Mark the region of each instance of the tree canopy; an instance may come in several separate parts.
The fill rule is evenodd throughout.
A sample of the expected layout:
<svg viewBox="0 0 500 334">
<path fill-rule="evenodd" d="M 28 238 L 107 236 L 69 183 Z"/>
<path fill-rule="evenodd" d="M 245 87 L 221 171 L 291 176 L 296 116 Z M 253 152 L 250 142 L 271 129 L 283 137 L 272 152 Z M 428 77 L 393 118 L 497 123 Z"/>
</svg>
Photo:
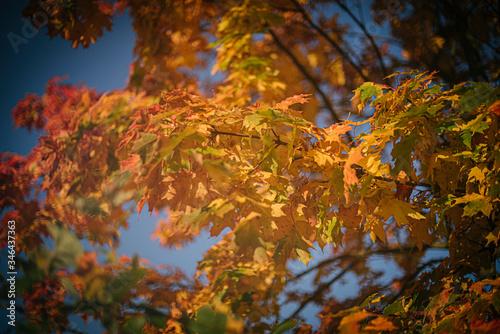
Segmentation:
<svg viewBox="0 0 500 334">
<path fill-rule="evenodd" d="M 101 94 L 86 86 L 65 84 L 58 77 L 48 82 L 44 96 L 29 94 L 11 111 L 16 125 L 41 132 L 39 143 L 28 155 L 1 154 L 0 191 L 2 246 L 21 256 L 9 258 L 18 267 L 17 291 L 23 302 L 17 307 L 26 321 L 15 328 L 21 332 L 82 332 L 70 326 L 70 315 L 101 322 L 109 333 L 282 333 L 289 330 L 298 333 L 453 333 L 460 332 L 491 333 L 500 330 L 500 280 L 497 268 L 500 231 L 500 164 L 499 1 L 375 1 L 369 2 L 284 0 L 206 1 L 83 1 L 30 0 L 22 15 L 53 37 L 65 38 L 75 48 L 96 43 L 118 14 L 129 13 L 136 36 L 134 58 L 127 88 Z M 153 267 L 139 257 L 116 256 L 120 228 L 127 228 L 131 211 L 168 212 L 168 218 L 159 220 L 154 233 L 164 247 L 181 247 L 196 240 L 202 230 L 220 238 L 198 264 L 196 277 L 189 277 L 175 267 Z M 355 281 L 359 288 L 352 297 L 340 299 L 333 288 L 348 280 Z M 311 325 L 301 312 L 311 304 L 319 306 L 320 327 Z M 4 276 L 2 302 L 8 301 L 9 281 Z M 10 221 L 15 221 L 16 243 L 9 242 Z M 311 253 L 316 248 L 329 255 L 314 262 Z M 81 240 L 90 240 L 95 249 L 85 252 Z M 297 260 L 305 264 L 299 273 L 289 265 Z M 36 19 L 41 10 L 49 14 L 43 23 Z M 303 280 L 313 281 L 312 290 L 304 289 Z M 384 269 L 373 264 L 381 258 L 387 263 Z M 442 256 L 431 256 L 437 248 Z"/>
</svg>

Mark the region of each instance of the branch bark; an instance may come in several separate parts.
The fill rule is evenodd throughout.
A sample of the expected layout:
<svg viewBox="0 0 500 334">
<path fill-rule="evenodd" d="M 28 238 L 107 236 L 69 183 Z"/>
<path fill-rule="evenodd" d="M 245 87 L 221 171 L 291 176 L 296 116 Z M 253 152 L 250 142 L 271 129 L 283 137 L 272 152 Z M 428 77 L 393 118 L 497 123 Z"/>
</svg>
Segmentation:
<svg viewBox="0 0 500 334">
<path fill-rule="evenodd" d="M 302 310 L 304 308 L 311 302 L 318 298 L 321 294 L 333 284 L 340 279 L 355 266 L 361 261 L 361 258 L 356 259 L 348 266 L 337 275 L 332 278 L 331 280 L 326 283 L 321 285 L 317 290 L 304 301 L 301 304 L 294 313 L 287 318 L 284 322 L 288 321 L 296 317 Z"/>
<path fill-rule="evenodd" d="M 399 253 L 405 253 L 409 254 L 413 253 L 420 252 L 416 246 L 404 246 L 406 247 L 394 248 L 385 248 L 367 251 L 362 253 L 354 254 L 345 253 L 335 257 L 324 260 L 320 262 L 315 266 L 311 267 L 295 276 L 286 282 L 287 283 L 298 279 L 308 274 L 313 271 L 325 266 L 344 259 L 353 258 L 366 257 L 374 255 L 381 255 Z M 427 245 L 423 245 L 422 251 L 431 248 L 438 248 L 431 246 Z"/>
<path fill-rule="evenodd" d="M 378 59 L 381 67 L 382 72 L 384 77 L 388 77 L 388 73 L 382 58 L 382 56 L 379 49 L 374 40 L 372 35 L 366 30 L 366 26 L 356 17 L 348 7 L 339 0 L 335 0 L 336 3 L 347 13 L 362 30 L 365 35 L 369 40 L 376 53 Z"/>
<path fill-rule="evenodd" d="M 309 82 L 313 85 L 314 89 L 318 92 L 322 99 L 325 106 L 330 112 L 336 124 L 337 123 L 342 122 L 341 121 L 333 107 L 332 103 L 323 91 L 319 86 L 315 79 L 300 62 L 295 56 L 279 39 L 275 33 L 272 29 L 268 29 L 269 34 L 270 34 L 274 41 L 278 46 L 281 49 L 289 56 L 292 61 Z"/>
<path fill-rule="evenodd" d="M 367 76 L 363 74 L 362 70 L 352 59 L 349 54 L 344 51 L 341 46 L 328 36 L 328 34 L 312 21 L 312 20 L 300 4 L 296 0 L 292 0 L 292 1 L 304 18 L 315 31 L 332 45 L 342 57 L 348 61 L 349 63 L 363 79 L 365 81 L 372 81 Z"/>
</svg>

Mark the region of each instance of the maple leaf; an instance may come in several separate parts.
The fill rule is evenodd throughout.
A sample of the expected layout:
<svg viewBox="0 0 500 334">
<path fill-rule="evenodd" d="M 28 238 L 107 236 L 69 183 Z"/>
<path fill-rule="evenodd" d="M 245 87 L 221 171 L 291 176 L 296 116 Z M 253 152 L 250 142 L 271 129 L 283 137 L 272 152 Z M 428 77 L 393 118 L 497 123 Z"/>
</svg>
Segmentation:
<svg viewBox="0 0 500 334">
<path fill-rule="evenodd" d="M 397 328 L 391 321 L 384 317 L 378 316 L 378 317 L 370 321 L 363 329 L 365 331 L 389 331 L 396 330 Z"/>
<path fill-rule="evenodd" d="M 359 322 L 363 320 L 372 315 L 373 314 L 364 310 L 362 310 L 358 312 L 354 312 L 342 318 L 339 328 L 341 334 L 355 334 L 359 333 L 360 325 L 359 327 Z"/>
<path fill-rule="evenodd" d="M 311 94 L 302 94 L 298 95 L 295 95 L 286 99 L 275 105 L 275 108 L 278 108 L 282 110 L 282 111 L 286 111 L 290 106 L 294 104 L 299 103 L 303 104 L 308 102 L 310 98 Z"/>
<path fill-rule="evenodd" d="M 461 204 L 465 204 L 464 211 L 464 216 L 473 216 L 481 212 L 487 216 L 489 216 L 492 210 L 492 205 L 489 197 L 476 193 L 468 194 L 459 198 L 455 198 L 455 205 Z"/>
<path fill-rule="evenodd" d="M 358 183 L 358 178 L 356 172 L 356 170 L 352 168 L 352 165 L 357 164 L 362 158 L 361 148 L 357 147 L 351 151 L 347 160 L 345 163 L 343 174 L 344 178 L 344 194 L 347 200 L 348 198 L 349 186 Z"/>
<path fill-rule="evenodd" d="M 494 235 L 491 231 L 486 237 L 487 243 L 486 245 L 488 245 L 492 242 L 496 243 L 494 244 L 497 245 L 498 243 L 498 241 L 499 237 Z"/>
<path fill-rule="evenodd" d="M 425 216 L 418 212 L 414 210 L 411 204 L 394 198 L 381 201 L 379 208 L 379 212 L 380 216 L 387 220 L 393 216 L 396 221 L 398 225 L 409 225 L 409 219 L 417 219 L 415 220 L 425 219 Z"/>
<path fill-rule="evenodd" d="M 355 93 L 351 100 L 356 104 L 359 112 L 361 112 L 366 105 L 369 100 L 373 97 L 378 98 L 382 93 L 382 86 L 371 82 L 365 82 L 358 88 L 353 92 Z"/>
<path fill-rule="evenodd" d="M 375 244 L 377 236 L 382 242 L 386 243 L 385 242 L 386 238 L 386 233 L 384 229 L 384 225 L 385 225 L 382 221 L 375 216 L 371 215 L 367 215 L 366 220 L 364 226 L 364 231 L 369 231 L 370 233 L 369 234 L 371 239 Z"/>
<path fill-rule="evenodd" d="M 427 223 L 426 221 L 410 218 L 410 231 L 413 237 L 416 239 L 419 250 L 422 251 L 423 247 L 423 242 L 424 242 L 429 245 L 431 244 L 432 240 Z"/>
<path fill-rule="evenodd" d="M 287 215 L 283 212 L 283 208 L 287 206 L 286 205 L 285 203 L 276 203 L 271 205 L 271 216 L 274 217 L 278 218 L 279 217 L 284 217 Z"/>
</svg>

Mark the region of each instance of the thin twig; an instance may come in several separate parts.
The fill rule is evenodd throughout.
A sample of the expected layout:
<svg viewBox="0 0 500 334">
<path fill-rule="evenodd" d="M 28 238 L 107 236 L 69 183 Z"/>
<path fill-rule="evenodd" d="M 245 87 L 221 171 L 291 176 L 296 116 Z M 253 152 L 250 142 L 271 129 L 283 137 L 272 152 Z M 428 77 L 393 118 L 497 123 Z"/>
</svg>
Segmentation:
<svg viewBox="0 0 500 334">
<path fill-rule="evenodd" d="M 255 135 L 251 135 L 236 133 L 221 131 L 216 130 L 213 130 L 210 132 L 214 135 L 226 135 L 239 137 L 246 138 L 250 138 L 260 140 L 262 139 L 261 136 Z M 279 136 L 275 136 L 278 138 L 272 141 L 278 146 L 282 145 L 286 147 L 289 143 L 281 141 L 281 140 Z M 273 132 L 274 134 L 274 129 Z"/>
<path fill-rule="evenodd" d="M 335 0 L 336 3 L 347 13 L 362 30 L 365 35 L 369 40 L 375 51 L 381 67 L 383 74 L 384 78 L 388 76 L 388 73 L 383 61 L 382 56 L 379 49 L 374 40 L 372 35 L 366 30 L 366 27 L 364 23 L 360 22 L 360 21 L 352 12 L 348 7 L 339 0 Z"/>
<path fill-rule="evenodd" d="M 362 70 L 351 58 L 348 53 L 345 52 L 335 41 L 330 38 L 327 33 L 314 23 L 312 20 L 297 0 L 291 0 L 297 8 L 298 8 L 302 15 L 312 28 L 315 30 L 336 49 L 339 54 L 351 64 L 351 65 L 365 81 L 371 81 L 362 71 Z"/>
<path fill-rule="evenodd" d="M 296 280 L 306 275 L 315 270 L 338 261 L 350 258 L 361 257 L 368 257 L 374 255 L 381 255 L 398 253 L 405 254 L 410 254 L 415 252 L 419 252 L 415 246 L 405 246 L 407 247 L 393 248 L 384 248 L 371 251 L 366 251 L 362 253 L 352 254 L 344 254 L 331 258 L 324 260 L 320 262 L 316 265 L 307 269 L 291 278 L 288 282 Z M 423 245 L 423 251 L 429 248 L 438 248 L 427 245 Z"/>
<path fill-rule="evenodd" d="M 330 112 L 336 124 L 341 122 L 339 117 L 336 113 L 330 100 L 319 86 L 315 79 L 306 69 L 295 56 L 280 40 L 277 36 L 272 29 L 268 29 L 268 31 L 276 44 L 277 44 L 279 48 L 283 50 L 290 58 L 299 70 L 313 86 L 318 93 L 321 97 L 325 106 Z"/>
<path fill-rule="evenodd" d="M 427 267 L 434 264 L 439 263 L 443 261 L 443 259 L 433 259 L 426 262 L 421 265 L 412 273 L 404 277 L 405 282 L 404 284 L 396 295 L 395 294 L 387 304 L 391 304 L 399 298 L 403 293 L 412 281 Z"/>
<path fill-rule="evenodd" d="M 359 258 L 355 260 L 349 265 L 345 268 L 341 272 L 326 283 L 322 285 L 310 296 L 304 301 L 300 305 L 292 315 L 282 322 L 286 322 L 296 317 L 302 310 L 304 308 L 311 302 L 315 300 L 327 289 L 333 284 L 340 279 L 356 265 L 362 260 Z"/>
</svg>

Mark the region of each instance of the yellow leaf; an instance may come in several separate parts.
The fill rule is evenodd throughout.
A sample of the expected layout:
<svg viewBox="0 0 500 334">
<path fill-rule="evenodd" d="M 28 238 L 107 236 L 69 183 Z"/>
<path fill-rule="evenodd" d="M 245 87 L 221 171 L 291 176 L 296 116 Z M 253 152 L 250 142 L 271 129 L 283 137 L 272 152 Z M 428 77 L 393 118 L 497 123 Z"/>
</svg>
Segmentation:
<svg viewBox="0 0 500 334">
<path fill-rule="evenodd" d="M 358 163 L 363 157 L 361 151 L 360 147 L 353 149 L 350 153 L 348 158 L 345 164 L 344 173 L 344 182 L 346 186 L 354 184 L 358 182 L 358 179 L 356 175 L 356 172 L 351 166 Z"/>
<path fill-rule="evenodd" d="M 313 150 L 311 153 L 315 163 L 319 165 L 317 166 L 323 167 L 327 165 L 332 165 L 334 161 L 333 161 L 332 157 L 327 154 L 317 150 Z"/>
<path fill-rule="evenodd" d="M 376 217 L 372 215 L 368 215 L 366 218 L 365 226 L 364 231 L 370 231 L 370 236 L 371 239 L 375 244 L 377 236 L 382 242 L 386 243 L 385 242 L 385 234 L 384 225 L 385 225 L 381 220 Z"/>
<path fill-rule="evenodd" d="M 383 177 L 390 174 L 390 169 L 389 165 L 381 163 L 380 157 L 377 157 L 372 155 L 362 158 L 357 164 L 362 167 L 370 173 L 371 175 Z"/>
<path fill-rule="evenodd" d="M 272 217 L 283 217 L 287 215 L 281 210 L 287 205 L 283 203 L 276 203 L 272 205 L 271 206 L 271 213 Z"/>
<path fill-rule="evenodd" d="M 307 55 L 307 58 L 310 66 L 313 67 L 317 67 L 318 63 L 318 59 L 316 54 L 312 53 L 311 53 Z"/>
<path fill-rule="evenodd" d="M 251 212 L 245 217 L 240 220 L 240 224 L 246 223 L 246 222 L 256 218 L 260 218 L 261 216 L 261 214 L 254 211 Z"/>
<path fill-rule="evenodd" d="M 493 235 L 493 233 L 491 232 L 486 236 L 486 240 L 488 241 L 486 245 L 487 246 L 492 242 L 494 242 L 496 246 L 498 243 L 498 236 Z"/>
<path fill-rule="evenodd" d="M 263 264 L 267 261 L 268 258 L 266 250 L 262 247 L 257 247 L 254 252 L 254 257 L 253 255 L 254 260 L 258 263 Z"/>
<path fill-rule="evenodd" d="M 203 199 L 208 193 L 207 189 L 206 188 L 203 183 L 199 182 L 197 185 L 196 191 L 195 194 L 195 198 L 199 199 Z"/>
<path fill-rule="evenodd" d="M 218 218 L 223 218 L 225 214 L 229 212 L 234 210 L 234 205 L 226 200 L 219 198 L 211 202 L 208 207 L 211 209 L 213 215 L 214 213 Z"/>
<path fill-rule="evenodd" d="M 485 173 L 485 168 L 481 169 L 477 167 L 474 167 L 470 170 L 469 175 L 469 181 L 473 180 L 481 182 L 485 179 L 484 171 Z"/>
<path fill-rule="evenodd" d="M 298 204 L 297 208 L 296 210 L 299 215 L 299 216 L 303 216 L 305 215 L 304 210 L 304 209 L 308 208 L 303 204 Z"/>
<path fill-rule="evenodd" d="M 295 250 L 299 260 L 300 261 L 306 265 L 307 265 L 312 257 L 310 253 L 304 250 L 299 248 L 295 248 Z"/>
<path fill-rule="evenodd" d="M 343 67 L 342 59 L 340 58 L 336 58 L 334 62 L 332 63 L 330 67 L 331 75 L 330 80 L 334 85 L 338 85 L 341 86 L 345 85 L 345 75 Z"/>
<path fill-rule="evenodd" d="M 349 314 L 348 316 L 342 318 L 339 328 L 341 334 L 355 334 L 359 333 L 359 325 L 358 323 L 373 314 L 363 310 L 361 310 L 361 311 Z"/>
<path fill-rule="evenodd" d="M 414 210 L 411 204 L 394 198 L 390 199 L 381 201 L 379 208 L 379 214 L 386 220 L 393 216 L 399 226 L 409 224 L 409 217 L 417 220 L 424 219 L 426 217 Z"/>
</svg>

